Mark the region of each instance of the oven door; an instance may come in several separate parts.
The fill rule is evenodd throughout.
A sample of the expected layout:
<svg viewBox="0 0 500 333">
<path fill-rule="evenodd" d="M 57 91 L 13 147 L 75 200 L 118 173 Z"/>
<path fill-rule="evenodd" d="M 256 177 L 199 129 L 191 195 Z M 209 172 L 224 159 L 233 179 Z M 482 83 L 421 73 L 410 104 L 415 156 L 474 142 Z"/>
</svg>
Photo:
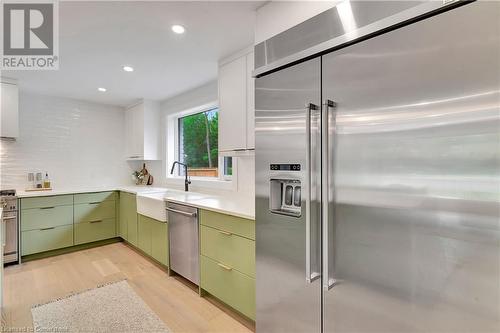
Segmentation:
<svg viewBox="0 0 500 333">
<path fill-rule="evenodd" d="M 2 243 L 4 256 L 3 257 L 3 262 L 6 263 L 14 262 L 18 260 L 18 227 L 17 212 L 4 212 L 2 218 L 3 236 Z"/>
</svg>

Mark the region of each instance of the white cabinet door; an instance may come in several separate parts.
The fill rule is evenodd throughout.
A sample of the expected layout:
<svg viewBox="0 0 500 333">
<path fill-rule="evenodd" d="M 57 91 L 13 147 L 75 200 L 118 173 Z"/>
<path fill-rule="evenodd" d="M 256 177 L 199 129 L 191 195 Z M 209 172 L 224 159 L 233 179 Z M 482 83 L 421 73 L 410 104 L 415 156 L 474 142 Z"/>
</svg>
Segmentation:
<svg viewBox="0 0 500 333">
<path fill-rule="evenodd" d="M 143 103 L 142 120 L 142 127 L 143 131 L 141 136 L 143 140 L 143 154 L 144 160 L 160 160 L 160 105 L 156 102 L 150 101 L 146 101 Z"/>
<path fill-rule="evenodd" d="M 219 67 L 219 151 L 227 151 L 241 149 L 246 149 L 246 144 L 247 102 L 246 98 L 247 90 L 247 73 L 246 55 Z"/>
<path fill-rule="evenodd" d="M 0 136 L 4 137 L 17 138 L 19 135 L 19 97 L 18 86 L 15 84 L 1 82 L 1 92 L 0 96 L 1 100 L 1 108 L 0 112 L 1 116 L 0 121 L 1 123 Z"/>
<path fill-rule="evenodd" d="M 255 130 L 254 132 L 255 124 L 255 80 L 252 76 L 252 72 L 254 69 L 254 52 L 248 54 L 246 58 L 247 68 L 247 116 L 246 120 L 247 136 L 247 149 L 255 149 Z"/>
<path fill-rule="evenodd" d="M 139 123 L 140 113 L 140 109 L 138 104 L 126 110 L 125 122 L 126 158 L 129 159 L 142 159 L 142 154 L 140 132 L 140 128 L 141 124 Z"/>
<path fill-rule="evenodd" d="M 158 103 L 150 101 L 145 101 L 126 110 L 125 124 L 126 158 L 130 160 L 156 160 L 160 159 L 160 154 L 159 150 L 160 144 L 160 115 Z"/>
<path fill-rule="evenodd" d="M 133 108 L 133 117 L 134 121 L 133 128 L 134 128 L 133 133 L 134 131 L 133 138 L 134 136 L 133 143 L 133 147 L 134 156 L 139 156 L 140 159 L 143 159 L 144 153 L 144 107 L 142 103 Z"/>
</svg>

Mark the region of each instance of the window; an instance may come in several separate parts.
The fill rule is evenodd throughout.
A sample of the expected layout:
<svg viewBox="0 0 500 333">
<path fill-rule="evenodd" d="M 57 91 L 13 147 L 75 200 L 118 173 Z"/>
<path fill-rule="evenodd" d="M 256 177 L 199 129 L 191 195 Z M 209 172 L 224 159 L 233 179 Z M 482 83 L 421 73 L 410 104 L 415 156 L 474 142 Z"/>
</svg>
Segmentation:
<svg viewBox="0 0 500 333">
<path fill-rule="evenodd" d="M 177 118 L 178 134 L 177 146 L 178 160 L 183 163 L 188 165 L 188 175 L 196 177 L 210 177 L 215 178 L 230 179 L 232 174 L 232 157 L 226 157 L 219 158 L 218 149 L 218 108 L 212 108 L 205 111 L 187 115 Z M 178 176 L 184 176 L 184 169 L 179 167 L 178 172 Z M 219 171 L 219 163 L 223 168 Z"/>
</svg>

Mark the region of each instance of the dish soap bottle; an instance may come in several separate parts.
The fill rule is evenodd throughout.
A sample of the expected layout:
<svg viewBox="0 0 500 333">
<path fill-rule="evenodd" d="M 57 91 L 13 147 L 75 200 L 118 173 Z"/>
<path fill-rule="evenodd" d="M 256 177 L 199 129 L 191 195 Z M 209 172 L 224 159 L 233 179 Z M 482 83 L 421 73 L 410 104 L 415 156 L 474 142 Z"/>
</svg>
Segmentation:
<svg viewBox="0 0 500 333">
<path fill-rule="evenodd" d="M 43 181 L 43 188 L 49 189 L 51 185 L 50 180 L 48 174 L 47 172 Z"/>
</svg>

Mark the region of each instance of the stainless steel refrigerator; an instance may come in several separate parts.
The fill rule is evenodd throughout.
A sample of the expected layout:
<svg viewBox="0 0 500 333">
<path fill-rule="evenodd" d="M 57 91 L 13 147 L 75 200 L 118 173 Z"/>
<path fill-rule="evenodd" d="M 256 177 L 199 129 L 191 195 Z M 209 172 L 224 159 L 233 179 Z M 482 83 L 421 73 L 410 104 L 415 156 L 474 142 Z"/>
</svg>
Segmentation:
<svg viewBox="0 0 500 333">
<path fill-rule="evenodd" d="M 256 47 L 256 63 L 262 63 L 256 70 L 256 260 L 257 307 L 256 328 L 260 332 L 500 332 L 500 2 L 472 2 L 438 9 L 370 35 L 364 35 L 360 22 L 369 15 L 361 4 L 351 2 L 350 7 L 354 28 L 338 22 L 317 24 L 315 29 L 344 29 L 344 43 L 310 56 L 306 52 L 290 55 L 300 42 L 300 29 L 315 28 L 314 21 Z M 258 59 L 260 46 L 266 49 L 265 60 Z M 340 20 L 338 13 L 322 19 Z M 388 4 L 371 3 L 372 9 Z"/>
</svg>

